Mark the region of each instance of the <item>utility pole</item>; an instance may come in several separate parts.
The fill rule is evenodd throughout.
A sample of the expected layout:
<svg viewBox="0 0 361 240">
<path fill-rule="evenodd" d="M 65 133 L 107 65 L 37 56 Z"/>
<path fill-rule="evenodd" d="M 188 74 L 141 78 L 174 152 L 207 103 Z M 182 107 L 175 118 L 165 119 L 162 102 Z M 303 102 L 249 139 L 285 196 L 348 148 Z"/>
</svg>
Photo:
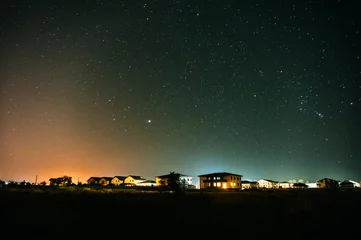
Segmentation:
<svg viewBox="0 0 361 240">
<path fill-rule="evenodd" d="M 35 182 L 35 184 L 33 185 L 37 185 L 37 181 L 38 175 L 36 175 Z"/>
</svg>

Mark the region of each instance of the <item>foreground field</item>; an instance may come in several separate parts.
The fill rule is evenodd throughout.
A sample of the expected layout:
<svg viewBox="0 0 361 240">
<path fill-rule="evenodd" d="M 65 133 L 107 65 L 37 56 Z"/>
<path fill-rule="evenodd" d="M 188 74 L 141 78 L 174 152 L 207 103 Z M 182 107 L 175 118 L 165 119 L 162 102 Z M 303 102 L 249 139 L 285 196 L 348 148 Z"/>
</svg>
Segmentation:
<svg viewBox="0 0 361 240">
<path fill-rule="evenodd" d="M 63 236 L 68 238 L 78 236 L 82 239 L 86 237 L 120 237 L 131 236 L 135 237 L 164 236 L 170 234 L 168 238 L 184 236 L 244 236 L 250 234 L 256 236 L 262 233 L 276 234 L 290 232 L 292 237 L 305 236 L 310 233 L 317 234 L 321 236 L 331 235 L 337 232 L 349 233 L 360 227 L 361 199 L 361 191 L 315 191 L 307 190 L 264 192 L 227 192 L 211 193 L 189 192 L 179 195 L 167 193 L 147 192 L 136 191 L 132 192 L 102 193 L 87 191 L 41 190 L 36 191 L 14 190 L 0 190 L 0 196 L 2 228 L 12 232 L 13 236 L 24 234 L 29 237 L 33 235 L 43 235 L 51 238 Z"/>
</svg>

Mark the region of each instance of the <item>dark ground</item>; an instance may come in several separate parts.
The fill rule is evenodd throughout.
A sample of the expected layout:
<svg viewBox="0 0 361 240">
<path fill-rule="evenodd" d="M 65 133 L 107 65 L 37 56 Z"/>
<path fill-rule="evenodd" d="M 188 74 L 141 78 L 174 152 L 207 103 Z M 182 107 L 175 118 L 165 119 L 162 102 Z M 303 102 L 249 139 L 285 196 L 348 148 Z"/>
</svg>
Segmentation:
<svg viewBox="0 0 361 240">
<path fill-rule="evenodd" d="M 121 238 L 171 238 L 179 239 L 180 237 L 197 238 L 211 237 L 210 239 L 230 236 L 257 239 L 267 234 L 268 238 L 275 236 L 288 239 L 303 238 L 309 239 L 335 236 L 341 233 L 349 235 L 354 239 L 360 239 L 358 234 L 361 224 L 361 191 L 330 191 L 317 189 L 267 192 L 231 192 L 209 193 L 190 192 L 180 195 L 165 193 L 98 193 L 49 190 L 38 192 L 21 190 L 11 191 L 2 189 L 0 193 L 1 215 L 1 233 L 11 233 L 11 239 L 24 236 L 28 237 L 47 236 L 47 239 L 67 238 L 90 239 L 102 237 Z"/>
</svg>

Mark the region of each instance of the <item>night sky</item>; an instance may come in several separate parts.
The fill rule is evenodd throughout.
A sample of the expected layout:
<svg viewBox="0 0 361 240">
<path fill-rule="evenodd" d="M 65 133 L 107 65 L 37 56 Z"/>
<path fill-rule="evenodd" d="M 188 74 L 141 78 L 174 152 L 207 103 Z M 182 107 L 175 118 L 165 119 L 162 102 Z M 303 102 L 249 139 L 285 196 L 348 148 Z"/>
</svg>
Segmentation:
<svg viewBox="0 0 361 240">
<path fill-rule="evenodd" d="M 83 182 L 91 176 L 140 175 L 150 179 L 173 171 L 194 176 L 217 171 L 227 171 L 243 175 L 245 179 L 267 178 L 277 180 L 303 179 L 311 182 L 325 177 L 361 181 L 360 115 L 361 95 L 361 29 L 357 1 L 195 1 L 178 0 L 150 1 L 40 1 L 2 1 L 0 9 L 0 91 L 0 178 L 4 180 L 25 180 L 34 182 L 36 174 L 39 181 L 67 174 Z"/>
</svg>

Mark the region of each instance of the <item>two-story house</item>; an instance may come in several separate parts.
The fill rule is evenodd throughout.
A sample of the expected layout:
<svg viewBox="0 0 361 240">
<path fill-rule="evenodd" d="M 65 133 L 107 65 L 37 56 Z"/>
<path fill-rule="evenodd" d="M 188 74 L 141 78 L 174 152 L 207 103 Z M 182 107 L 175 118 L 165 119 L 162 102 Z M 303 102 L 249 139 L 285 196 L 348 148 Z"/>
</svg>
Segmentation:
<svg viewBox="0 0 361 240">
<path fill-rule="evenodd" d="M 200 181 L 200 187 L 201 189 L 210 188 L 221 188 L 226 189 L 233 188 L 237 188 L 241 189 L 242 187 L 241 180 L 243 176 L 242 175 L 225 172 L 218 172 L 214 173 L 200 175 L 198 176 Z"/>
</svg>

